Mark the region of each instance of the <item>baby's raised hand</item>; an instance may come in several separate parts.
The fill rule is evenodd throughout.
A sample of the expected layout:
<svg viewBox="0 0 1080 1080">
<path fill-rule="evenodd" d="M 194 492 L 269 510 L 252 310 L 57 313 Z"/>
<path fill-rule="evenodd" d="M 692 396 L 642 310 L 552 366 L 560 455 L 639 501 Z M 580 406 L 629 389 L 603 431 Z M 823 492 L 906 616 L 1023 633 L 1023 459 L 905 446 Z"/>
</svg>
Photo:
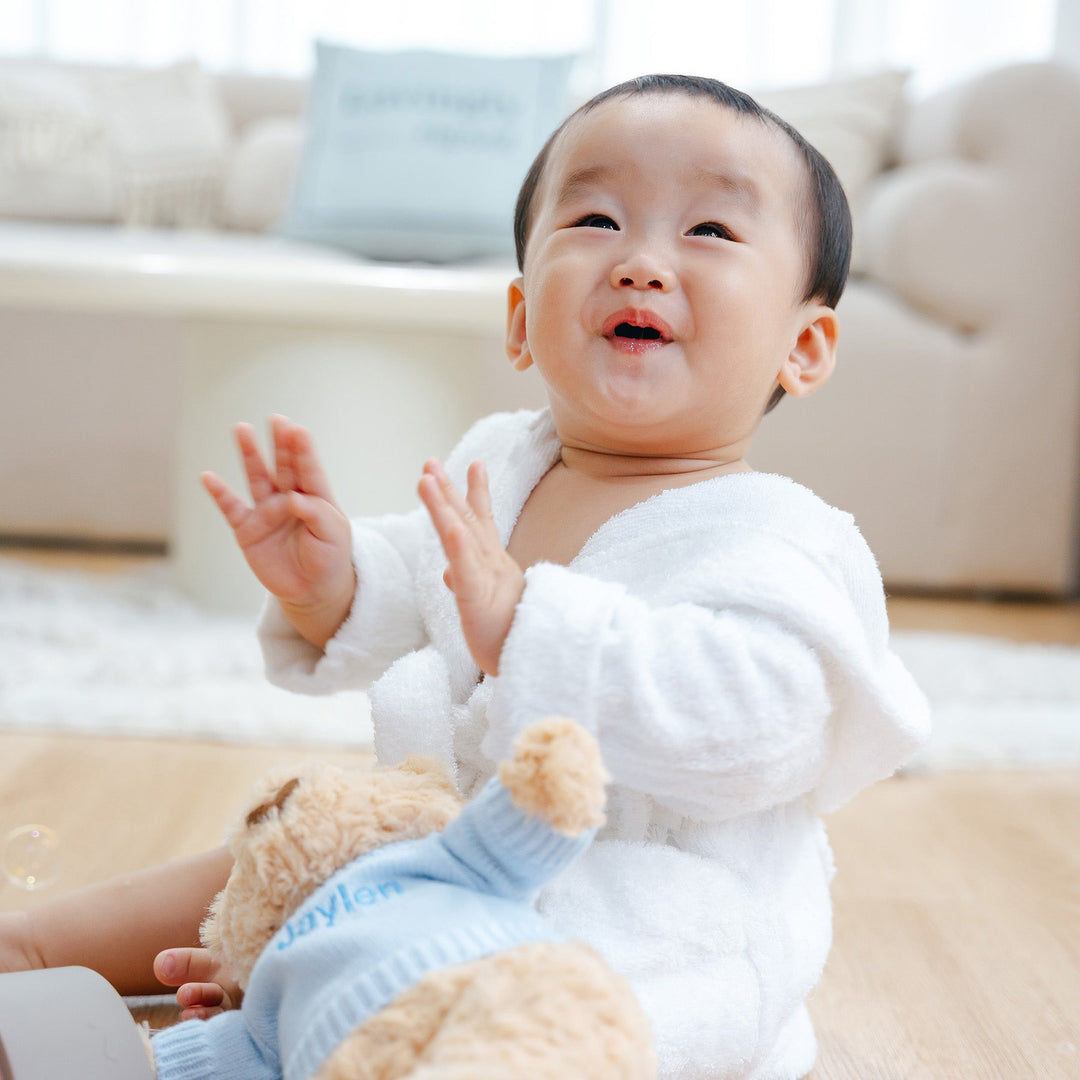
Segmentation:
<svg viewBox="0 0 1080 1080">
<path fill-rule="evenodd" d="M 258 448 L 252 426 L 238 423 L 235 430 L 254 506 L 250 507 L 214 473 L 203 473 L 202 481 L 229 524 L 246 559 L 259 581 L 276 597 L 301 634 L 321 648 L 333 634 L 349 612 L 356 584 L 351 551 L 351 532 L 348 520 L 335 502 L 308 431 L 280 415 L 271 419 L 275 466 L 272 473 Z"/>
<path fill-rule="evenodd" d="M 464 634 L 473 657 L 483 672 L 498 675 L 499 658 L 525 584 L 524 571 L 502 546 L 492 514 L 486 472 L 482 462 L 473 462 L 468 471 L 468 489 L 465 497 L 456 489 L 442 465 L 433 459 L 425 464 L 418 490 L 435 526 L 449 563 L 443 579 L 455 595 Z"/>
</svg>

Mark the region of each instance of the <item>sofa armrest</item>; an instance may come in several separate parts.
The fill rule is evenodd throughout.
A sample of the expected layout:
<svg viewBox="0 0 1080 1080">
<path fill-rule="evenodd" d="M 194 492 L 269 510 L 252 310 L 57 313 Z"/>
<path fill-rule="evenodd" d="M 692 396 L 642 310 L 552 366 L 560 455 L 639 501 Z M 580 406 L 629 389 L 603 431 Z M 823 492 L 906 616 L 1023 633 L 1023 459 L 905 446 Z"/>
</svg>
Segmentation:
<svg viewBox="0 0 1080 1080">
<path fill-rule="evenodd" d="M 1003 306 L 1062 271 L 1053 249 L 1080 241 L 1076 194 L 1080 187 L 1080 80 L 1069 69 L 1044 62 L 1000 69 L 913 105 L 899 135 L 899 165 L 878 178 L 862 206 L 862 268 L 869 277 L 894 291 L 914 308 L 960 331 L 982 331 L 998 319 Z"/>
<path fill-rule="evenodd" d="M 1043 160 L 1056 158 L 1055 146 L 1059 138 L 1074 149 L 1080 144 L 1080 131 L 1071 125 L 1080 113 L 1080 79 L 1072 69 L 1057 62 L 1033 62 L 1002 67 L 942 91 L 910 106 L 898 136 L 898 159 L 904 163 L 916 163 L 946 157 L 959 157 L 974 161 L 1029 170 Z M 1048 131 L 1054 132 L 1054 138 L 1047 140 Z"/>
<path fill-rule="evenodd" d="M 1009 257 L 1011 225 L 1006 187 L 994 173 L 973 162 L 952 158 L 898 168 L 881 178 L 864 206 L 862 218 L 863 270 L 869 277 L 891 289 L 918 310 L 961 332 L 977 331 L 988 323 L 1006 290 L 1013 259 Z"/>
</svg>

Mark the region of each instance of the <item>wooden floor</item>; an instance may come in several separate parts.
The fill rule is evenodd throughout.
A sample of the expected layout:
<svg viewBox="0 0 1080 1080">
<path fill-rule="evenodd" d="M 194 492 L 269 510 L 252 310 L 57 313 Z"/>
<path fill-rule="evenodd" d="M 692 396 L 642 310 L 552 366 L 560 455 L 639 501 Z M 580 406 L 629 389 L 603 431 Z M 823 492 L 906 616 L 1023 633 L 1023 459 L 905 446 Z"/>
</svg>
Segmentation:
<svg viewBox="0 0 1080 1080">
<path fill-rule="evenodd" d="M 810 1001 L 822 1049 L 812 1080 L 1066 1080 L 1080 1078 L 1080 769 L 947 773 L 896 778 L 873 787 L 832 817 L 829 824 L 838 870 L 834 885 L 835 943 L 823 982 Z M 26 906 L 109 874 L 196 852 L 217 843 L 252 780 L 271 765 L 306 754 L 288 747 L 259 748 L 148 740 L 0 735 L 0 829 L 37 820 L 58 832 L 61 877 L 52 888 L 29 894 L 0 879 L 0 910 Z M 1010 604 L 898 597 L 889 603 L 894 626 L 996 634 L 1004 637 L 1080 644 L 1080 605 Z M 362 761 L 361 753 L 334 755 L 342 762 Z M 124 562 L 92 565 L 120 569 Z"/>
</svg>

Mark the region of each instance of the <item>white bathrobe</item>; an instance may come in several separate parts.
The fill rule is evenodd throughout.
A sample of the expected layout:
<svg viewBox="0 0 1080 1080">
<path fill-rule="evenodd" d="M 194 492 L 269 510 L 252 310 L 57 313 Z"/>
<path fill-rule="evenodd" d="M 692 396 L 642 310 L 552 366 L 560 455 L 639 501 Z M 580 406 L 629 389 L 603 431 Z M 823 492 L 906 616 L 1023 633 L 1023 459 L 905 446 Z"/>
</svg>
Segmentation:
<svg viewBox="0 0 1080 1080">
<path fill-rule="evenodd" d="M 817 1048 L 804 1000 L 821 975 L 831 940 L 831 856 L 820 816 L 899 766 L 928 733 L 928 709 L 913 680 L 889 649 L 883 589 L 876 563 L 851 518 L 783 476 L 746 472 L 662 492 L 606 521 L 569 565 L 533 565 L 500 659 L 500 675 L 482 680 L 463 638 L 453 597 L 441 579 L 446 560 L 425 511 L 354 522 L 357 597 L 346 622 L 322 654 L 297 635 L 275 604 L 268 605 L 260 630 L 271 680 L 302 692 L 369 689 L 379 760 L 391 764 L 414 752 L 434 753 L 449 763 L 464 794 L 478 790 L 526 723 L 551 713 L 572 716 L 597 735 L 610 773 L 608 823 L 583 859 L 541 894 L 539 907 L 558 929 L 588 941 L 630 979 L 652 1021 L 663 1079 L 719 1077 L 792 1080 L 810 1071 Z M 448 471 L 462 489 L 468 463 L 481 458 L 488 466 L 495 518 L 504 544 L 533 486 L 557 460 L 560 449 L 549 412 L 493 415 L 474 426 L 448 459 Z"/>
</svg>

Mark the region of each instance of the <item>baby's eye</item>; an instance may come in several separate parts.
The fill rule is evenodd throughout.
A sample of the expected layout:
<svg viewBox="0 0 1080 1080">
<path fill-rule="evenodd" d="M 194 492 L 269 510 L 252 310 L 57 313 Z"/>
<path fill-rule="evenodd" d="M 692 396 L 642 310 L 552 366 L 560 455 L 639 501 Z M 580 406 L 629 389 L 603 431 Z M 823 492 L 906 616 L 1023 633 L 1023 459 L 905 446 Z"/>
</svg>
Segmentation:
<svg viewBox="0 0 1080 1080">
<path fill-rule="evenodd" d="M 586 215 L 574 223 L 574 227 L 583 227 L 607 229 L 615 231 L 619 231 L 619 226 L 613 219 L 606 215 L 602 214 L 591 213 Z"/>
<path fill-rule="evenodd" d="M 726 226 L 713 222 L 708 222 L 697 225 L 689 231 L 688 235 L 693 236 L 701 236 L 714 237 L 729 240 L 735 240 L 734 236 Z"/>
</svg>

